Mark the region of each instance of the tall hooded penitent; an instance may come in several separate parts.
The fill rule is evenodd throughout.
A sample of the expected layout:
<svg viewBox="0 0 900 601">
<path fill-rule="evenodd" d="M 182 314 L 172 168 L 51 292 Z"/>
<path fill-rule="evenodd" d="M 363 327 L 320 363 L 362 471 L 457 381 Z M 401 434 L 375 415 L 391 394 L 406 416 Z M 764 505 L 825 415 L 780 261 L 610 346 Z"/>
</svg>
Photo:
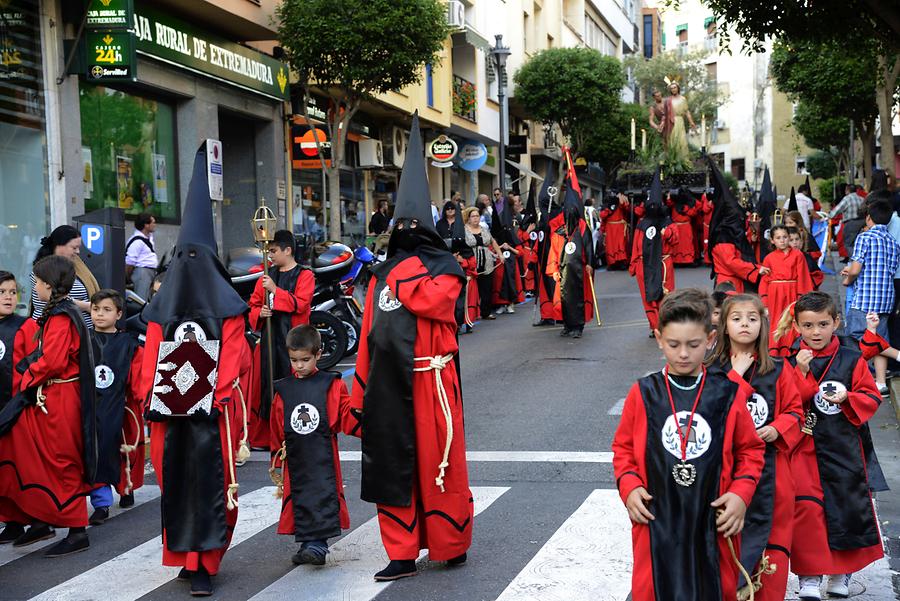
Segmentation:
<svg viewBox="0 0 900 601">
<path fill-rule="evenodd" d="M 789 199 L 786 208 L 786 212 L 793 212 L 799 210 L 797 202 L 795 189 L 793 186 L 790 191 Z"/>
<path fill-rule="evenodd" d="M 666 211 L 662 199 L 661 174 L 657 166 L 645 204 L 645 215 L 636 228 L 636 235 L 642 236 L 642 254 L 644 286 L 646 301 L 651 302 L 661 300 L 665 293 L 662 255 L 663 241 L 662 230 L 671 224 L 671 220 L 666 216 Z"/>
<path fill-rule="evenodd" d="M 746 260 L 755 261 L 752 249 L 746 235 L 745 215 L 744 210 L 739 204 L 715 162 L 711 157 L 707 158 L 712 177 L 711 185 L 715 188 L 712 197 L 714 207 L 710 223 L 709 246 L 710 252 L 719 243 L 732 243 Z"/>
<path fill-rule="evenodd" d="M 759 215 L 760 223 L 759 228 L 761 236 L 765 237 L 773 225 L 773 220 L 774 214 L 777 208 L 777 200 L 772 186 L 771 179 L 768 167 L 764 171 L 764 176 L 755 208 L 755 212 Z M 760 243 L 760 258 L 763 258 L 767 253 L 766 244 Z"/>
<path fill-rule="evenodd" d="M 181 226 L 173 257 L 167 269 L 165 282 L 143 313 L 145 320 L 161 324 L 201 319 L 221 319 L 242 314 L 248 307 L 231 285 L 230 277 L 217 255 L 206 163 L 206 146 L 204 142 L 197 151 Z"/>
<path fill-rule="evenodd" d="M 410 251 L 416 247 L 425 244 L 441 249 L 446 249 L 446 245 L 438 234 L 434 224 L 431 210 L 430 191 L 428 183 L 423 144 L 420 130 L 418 112 L 413 115 L 409 141 L 397 193 L 397 200 L 393 215 L 395 226 L 391 234 L 388 250 L 388 257 L 393 256 L 399 249 Z M 416 228 L 410 228 L 411 222 L 416 222 Z"/>
</svg>

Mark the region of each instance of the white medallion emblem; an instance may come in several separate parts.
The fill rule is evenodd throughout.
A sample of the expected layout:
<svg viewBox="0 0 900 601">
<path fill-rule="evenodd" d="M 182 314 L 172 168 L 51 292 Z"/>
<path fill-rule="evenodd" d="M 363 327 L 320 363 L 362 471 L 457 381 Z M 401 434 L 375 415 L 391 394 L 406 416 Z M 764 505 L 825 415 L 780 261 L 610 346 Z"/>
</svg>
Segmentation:
<svg viewBox="0 0 900 601">
<path fill-rule="evenodd" d="M 565 249 L 565 253 L 570 255 L 575 253 L 576 249 L 576 244 L 573 242 L 568 242 L 565 246 L 564 251 Z"/>
<path fill-rule="evenodd" d="M 677 416 L 677 426 L 675 416 L 670 415 L 664 424 L 661 435 L 663 445 L 667 451 L 679 460 L 682 460 L 681 441 L 679 434 L 679 427 L 687 441 L 684 460 L 691 460 L 702 456 L 710 447 L 712 440 L 711 428 L 701 414 L 695 413 L 693 417 L 693 422 L 689 424 L 690 411 L 678 411 Z"/>
<path fill-rule="evenodd" d="M 507 251 L 503 251 L 503 255 L 504 260 L 509 259 L 511 255 L 510 251 L 506 250 Z"/>
<path fill-rule="evenodd" d="M 175 341 L 180 342 L 185 340 L 201 342 L 206 341 L 207 339 L 206 333 L 198 323 L 191 321 L 187 321 L 178 326 L 174 335 Z"/>
<path fill-rule="evenodd" d="M 112 369 L 106 365 L 100 364 L 95 367 L 95 387 L 98 389 L 105 389 L 109 387 L 113 384 L 115 377 Z"/>
<path fill-rule="evenodd" d="M 766 229 L 763 235 L 765 240 L 771 240 L 771 231 L 770 229 Z"/>
<path fill-rule="evenodd" d="M 1 360 L 5 357 L 6 349 L 5 343 L 2 341 L 0 341 L 0 360 Z"/>
<path fill-rule="evenodd" d="M 653 240 L 656 236 L 657 234 L 657 230 L 655 226 L 649 226 L 646 230 L 645 234 L 647 239 L 649 240 Z"/>
<path fill-rule="evenodd" d="M 545 238 L 545 234 L 542 230 L 539 234 L 539 241 L 543 241 Z"/>
<path fill-rule="evenodd" d="M 841 412 L 841 405 L 827 401 L 829 397 L 833 398 L 841 393 L 846 393 L 847 389 L 841 382 L 829 380 L 822 382 L 819 386 L 819 391 L 814 397 L 814 402 L 817 409 L 822 413 L 826 415 L 835 415 Z"/>
<path fill-rule="evenodd" d="M 529 239 L 532 241 L 534 241 L 538 240 L 539 234 L 538 232 L 532 231 L 529 235 Z"/>
<path fill-rule="evenodd" d="M 378 301 L 378 305 L 381 310 L 386 312 L 390 312 L 402 307 L 402 303 L 397 298 L 391 299 L 390 295 L 391 293 L 389 286 L 385 285 L 379 295 Z"/>
<path fill-rule="evenodd" d="M 298 434 L 303 435 L 307 435 L 313 432 L 318 428 L 320 421 L 320 416 L 318 410 L 312 405 L 305 403 L 300 403 L 294 409 L 291 414 L 290 423 L 293 430 Z"/>
<path fill-rule="evenodd" d="M 769 415 L 769 408 L 766 399 L 758 393 L 753 393 L 753 395 L 747 399 L 747 408 L 753 420 L 754 424 L 757 429 L 765 425 Z"/>
</svg>

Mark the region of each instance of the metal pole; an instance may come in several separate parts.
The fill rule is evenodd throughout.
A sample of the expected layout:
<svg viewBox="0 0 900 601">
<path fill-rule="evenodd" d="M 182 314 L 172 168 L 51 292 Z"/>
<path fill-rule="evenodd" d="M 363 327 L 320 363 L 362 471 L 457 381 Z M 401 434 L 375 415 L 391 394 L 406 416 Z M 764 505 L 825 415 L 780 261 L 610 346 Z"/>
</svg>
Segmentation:
<svg viewBox="0 0 900 601">
<path fill-rule="evenodd" d="M 499 133 L 499 176 L 500 180 L 499 187 L 505 193 L 505 177 L 506 173 L 505 164 L 505 136 L 506 130 L 505 107 L 505 90 L 503 74 L 504 76 L 505 66 L 499 66 L 498 71 L 498 101 L 500 106 L 499 117 L 500 132 Z"/>
<path fill-rule="evenodd" d="M 855 174 L 855 160 L 854 153 L 855 139 L 855 127 L 853 121 L 850 119 L 849 154 L 849 163 L 848 168 L 847 183 L 853 184 L 855 180 L 854 176 Z"/>
</svg>

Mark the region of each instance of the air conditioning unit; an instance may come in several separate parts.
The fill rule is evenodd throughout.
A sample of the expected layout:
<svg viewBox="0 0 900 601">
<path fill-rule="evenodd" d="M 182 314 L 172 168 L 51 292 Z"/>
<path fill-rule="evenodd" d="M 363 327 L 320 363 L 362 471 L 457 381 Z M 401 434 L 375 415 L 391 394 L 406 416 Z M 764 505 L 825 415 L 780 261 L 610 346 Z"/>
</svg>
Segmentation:
<svg viewBox="0 0 900 601">
<path fill-rule="evenodd" d="M 458 28 L 460 29 L 465 27 L 465 7 L 460 0 L 450 0 L 448 3 L 448 25 L 452 28 Z"/>
<path fill-rule="evenodd" d="M 409 137 L 409 133 L 401 128 L 396 126 L 392 128 L 391 138 L 387 143 L 387 155 L 390 164 L 401 169 L 405 160 L 405 153 Z"/>
<path fill-rule="evenodd" d="M 719 130 L 723 130 L 726 129 L 726 123 L 722 120 L 715 120 L 713 125 L 715 129 Z"/>
<path fill-rule="evenodd" d="M 381 141 L 376 139 L 367 139 L 359 141 L 359 167 L 364 168 L 382 168 L 384 163 L 383 156 L 383 149 Z"/>
</svg>

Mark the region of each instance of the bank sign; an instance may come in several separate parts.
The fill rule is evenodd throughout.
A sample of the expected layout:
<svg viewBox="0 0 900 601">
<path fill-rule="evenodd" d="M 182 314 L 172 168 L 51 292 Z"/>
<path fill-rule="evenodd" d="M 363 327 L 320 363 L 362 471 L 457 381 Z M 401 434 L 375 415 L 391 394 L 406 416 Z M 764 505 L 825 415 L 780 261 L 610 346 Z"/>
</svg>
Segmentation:
<svg viewBox="0 0 900 601">
<path fill-rule="evenodd" d="M 106 32 L 86 32 L 85 39 L 88 57 L 88 78 L 92 80 L 134 80 L 136 76 L 135 69 L 135 52 L 134 37 L 132 33 L 127 31 L 108 31 Z"/>
<path fill-rule="evenodd" d="M 137 53 L 148 56 L 209 77 L 282 101 L 289 100 L 288 78 L 289 70 L 285 64 L 269 56 L 201 31 L 186 23 L 145 6 L 139 5 L 135 8 L 133 23 Z"/>
</svg>

